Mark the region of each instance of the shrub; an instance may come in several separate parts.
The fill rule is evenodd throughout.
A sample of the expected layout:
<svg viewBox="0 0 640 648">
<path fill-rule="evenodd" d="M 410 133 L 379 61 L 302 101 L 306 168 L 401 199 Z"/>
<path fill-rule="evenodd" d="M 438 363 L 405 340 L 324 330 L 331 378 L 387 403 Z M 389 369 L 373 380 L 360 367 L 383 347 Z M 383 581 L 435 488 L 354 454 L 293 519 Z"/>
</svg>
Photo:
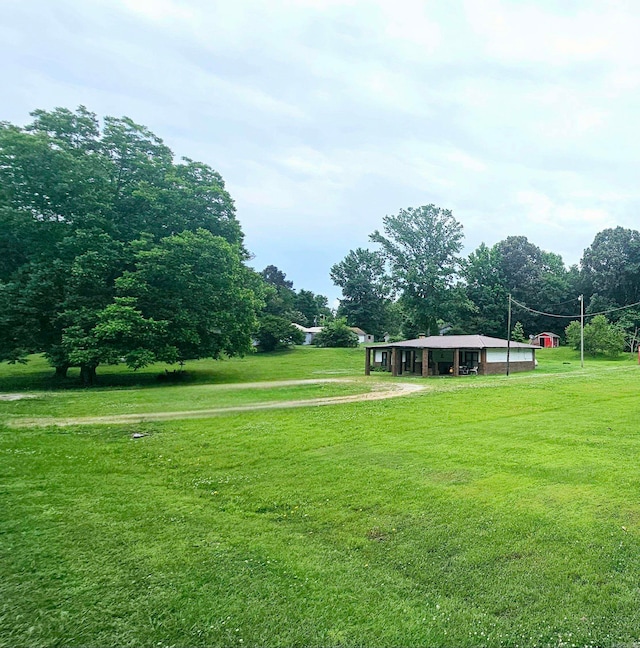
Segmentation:
<svg viewBox="0 0 640 648">
<path fill-rule="evenodd" d="M 266 352 L 284 348 L 297 344 L 302 344 L 304 340 L 304 333 L 294 326 L 287 319 L 273 315 L 265 315 L 260 319 L 259 328 L 255 336 L 260 350 Z"/>
<path fill-rule="evenodd" d="M 594 317 L 590 324 L 584 325 L 584 351 L 593 356 L 603 353 L 614 357 L 618 355 L 624 350 L 625 340 L 625 335 L 623 330 L 613 324 L 610 324 L 604 315 L 599 315 Z M 580 349 L 580 322 L 574 321 L 567 327 L 565 331 L 567 343 L 575 349 Z"/>
<path fill-rule="evenodd" d="M 340 318 L 326 324 L 322 330 L 314 338 L 314 345 L 321 347 L 358 347 L 358 336 L 347 326 L 346 319 Z"/>
</svg>

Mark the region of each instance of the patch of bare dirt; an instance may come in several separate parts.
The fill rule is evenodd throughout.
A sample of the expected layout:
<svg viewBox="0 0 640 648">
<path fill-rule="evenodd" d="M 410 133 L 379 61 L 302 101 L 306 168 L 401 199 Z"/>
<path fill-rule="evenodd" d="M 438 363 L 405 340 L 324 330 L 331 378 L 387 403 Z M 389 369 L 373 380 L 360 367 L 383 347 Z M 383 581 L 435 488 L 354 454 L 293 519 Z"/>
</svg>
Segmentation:
<svg viewBox="0 0 640 648">
<path fill-rule="evenodd" d="M 29 399 L 38 398 L 38 396 L 34 394 L 18 393 L 4 393 L 0 395 L 0 401 L 16 401 L 25 399 Z"/>
<path fill-rule="evenodd" d="M 188 419 L 206 418 L 220 414 L 277 409 L 286 409 L 380 400 L 409 395 L 426 390 L 426 386 L 410 383 L 372 383 L 370 392 L 354 395 L 283 401 L 276 401 L 239 406 L 168 412 L 156 412 L 88 417 L 64 418 L 24 418 L 11 420 L 8 424 L 13 427 L 30 427 L 109 424 L 119 424 Z M 344 379 L 320 379 L 315 380 L 277 381 L 218 386 L 224 388 L 252 388 L 285 387 L 293 385 L 316 384 L 332 382 L 354 382 Z"/>
</svg>

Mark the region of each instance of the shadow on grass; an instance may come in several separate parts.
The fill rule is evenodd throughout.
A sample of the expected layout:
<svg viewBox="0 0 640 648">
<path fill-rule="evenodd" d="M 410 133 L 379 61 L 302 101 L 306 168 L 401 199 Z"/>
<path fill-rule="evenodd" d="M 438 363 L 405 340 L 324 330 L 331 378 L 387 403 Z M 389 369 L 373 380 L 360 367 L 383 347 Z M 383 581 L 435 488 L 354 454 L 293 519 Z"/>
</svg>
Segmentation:
<svg viewBox="0 0 640 648">
<path fill-rule="evenodd" d="M 293 379 L 306 376 L 305 368 L 309 363 L 308 351 L 291 349 L 248 355 L 242 358 L 230 358 L 194 360 L 185 364 L 183 372 L 177 365 L 156 364 L 134 371 L 123 365 L 98 366 L 96 384 L 87 388 L 81 382 L 79 368 L 70 368 L 66 378 L 57 377 L 54 370 L 41 355 L 31 356 L 26 364 L 0 364 L 0 392 L 41 391 L 129 388 L 145 388 L 200 384 L 228 384 L 255 381 Z"/>
</svg>

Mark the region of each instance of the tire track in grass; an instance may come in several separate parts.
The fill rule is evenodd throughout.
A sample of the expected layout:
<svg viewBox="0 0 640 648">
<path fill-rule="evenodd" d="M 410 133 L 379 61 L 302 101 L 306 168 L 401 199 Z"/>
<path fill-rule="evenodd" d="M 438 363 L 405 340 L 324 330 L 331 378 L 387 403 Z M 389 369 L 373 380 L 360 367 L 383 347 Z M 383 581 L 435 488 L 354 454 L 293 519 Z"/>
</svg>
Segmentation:
<svg viewBox="0 0 640 648">
<path fill-rule="evenodd" d="M 377 382 L 371 384 L 371 391 L 367 393 L 344 396 L 322 397 L 309 399 L 265 402 L 247 405 L 180 411 L 169 411 L 101 416 L 62 418 L 47 417 L 14 419 L 7 422 L 7 426 L 20 428 L 31 427 L 114 424 L 140 423 L 144 422 L 207 418 L 223 414 L 279 409 L 286 409 L 321 406 L 380 400 L 410 395 L 427 390 L 429 386 L 410 383 Z M 336 383 L 351 383 L 356 381 L 340 379 L 279 381 L 254 383 L 243 383 L 236 385 L 221 385 L 222 390 L 236 387 L 241 389 L 254 388 L 284 387 L 309 384 Z"/>
</svg>

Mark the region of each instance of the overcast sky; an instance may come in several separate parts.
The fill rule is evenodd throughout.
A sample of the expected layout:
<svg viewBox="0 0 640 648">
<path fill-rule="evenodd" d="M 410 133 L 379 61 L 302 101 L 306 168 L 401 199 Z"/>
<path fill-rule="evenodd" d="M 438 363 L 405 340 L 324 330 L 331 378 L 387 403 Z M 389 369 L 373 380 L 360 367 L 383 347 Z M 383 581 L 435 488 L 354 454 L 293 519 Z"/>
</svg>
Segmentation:
<svg viewBox="0 0 640 648">
<path fill-rule="evenodd" d="M 161 136 L 176 154 L 206 162 L 221 173 L 234 200 L 256 270 L 275 263 L 299 287 L 339 297 L 328 276 L 330 266 L 355 247 L 368 245 L 368 235 L 381 225 L 382 216 L 429 203 L 450 209 L 464 227 L 466 254 L 483 242 L 490 245 L 510 235 L 524 235 L 544 249 L 561 254 L 567 264 L 576 263 L 597 232 L 616 225 L 638 229 L 640 194 L 640 2 L 636 0 L 439 0 L 435 1 L 263 0 L 0 0 L 0 119 L 24 125 L 33 109 L 84 105 L 99 115 L 129 116 Z"/>
</svg>

